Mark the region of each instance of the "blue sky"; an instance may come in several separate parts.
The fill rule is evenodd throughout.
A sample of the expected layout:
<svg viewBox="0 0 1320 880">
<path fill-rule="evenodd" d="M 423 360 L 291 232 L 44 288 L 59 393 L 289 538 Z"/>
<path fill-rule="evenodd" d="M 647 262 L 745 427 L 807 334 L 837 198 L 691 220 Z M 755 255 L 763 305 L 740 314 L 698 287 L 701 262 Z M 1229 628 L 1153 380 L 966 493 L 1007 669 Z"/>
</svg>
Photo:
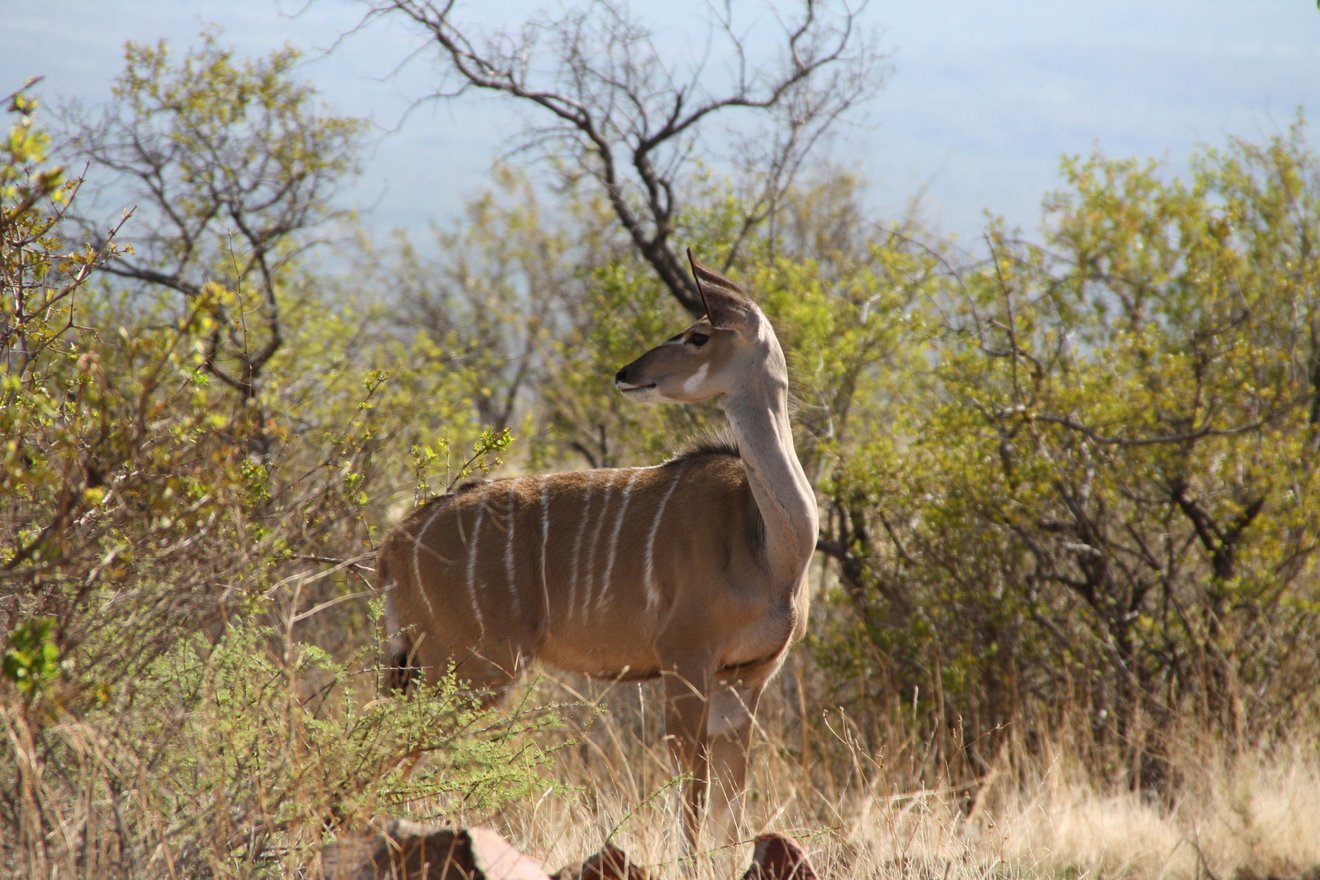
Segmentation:
<svg viewBox="0 0 1320 880">
<path fill-rule="evenodd" d="M 1287 128 L 1298 108 L 1320 114 L 1320 14 L 1313 0 L 947 0 L 935 3 L 871 1 L 865 15 L 882 31 L 893 69 L 885 85 L 867 105 L 867 119 L 846 128 L 830 147 L 831 159 L 860 170 L 870 182 L 869 205 L 876 219 L 894 218 L 920 193 L 924 218 L 974 247 L 987 210 L 1029 230 L 1038 225 L 1040 199 L 1058 184 L 1059 156 L 1102 150 L 1106 155 L 1161 158 L 1177 173 L 1196 145 L 1222 143 L 1230 134 L 1258 140 Z M 476 97 L 422 107 L 404 118 L 404 110 L 434 84 L 435 69 L 425 51 L 398 71 L 399 62 L 424 42 L 417 33 L 382 22 L 335 44 L 360 18 L 360 8 L 347 0 L 232 0 L 183 4 L 170 0 L 51 0 L 43 5 L 20 0 L 0 0 L 0 91 L 7 93 L 32 74 L 46 76 L 36 93 L 51 105 L 74 97 L 92 105 L 108 98 L 110 81 L 121 68 L 123 41 L 166 39 L 177 51 L 195 42 L 203 26 L 219 24 L 225 41 L 255 55 L 288 41 L 306 52 L 301 71 L 336 112 L 370 116 L 377 125 L 361 181 L 341 196 L 344 206 L 359 208 L 372 226 L 421 231 L 428 223 L 453 221 L 463 201 L 485 189 L 489 166 L 524 121 L 495 99 Z M 677 0 L 661 5 L 635 2 L 632 7 L 655 25 L 660 43 L 680 47 L 698 41 L 700 2 Z M 459 2 L 464 18 L 511 24 L 558 1 Z M 745 2 L 734 7 L 753 17 L 765 5 Z"/>
</svg>

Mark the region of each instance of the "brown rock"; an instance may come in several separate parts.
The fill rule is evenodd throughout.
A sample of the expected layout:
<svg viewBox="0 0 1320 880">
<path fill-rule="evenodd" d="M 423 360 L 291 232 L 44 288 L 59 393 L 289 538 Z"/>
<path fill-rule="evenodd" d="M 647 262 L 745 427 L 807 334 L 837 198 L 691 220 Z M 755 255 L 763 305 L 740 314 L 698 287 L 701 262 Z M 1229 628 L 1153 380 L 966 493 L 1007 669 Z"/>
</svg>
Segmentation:
<svg viewBox="0 0 1320 880">
<path fill-rule="evenodd" d="M 805 850 L 794 838 L 772 833 L 760 835 L 756 839 L 752 864 L 741 880 L 819 880 L 807 857 Z"/>
<path fill-rule="evenodd" d="M 345 841 L 328 848 L 323 857 L 324 875 L 333 880 L 547 880 L 545 871 L 539 863 L 518 851 L 493 830 L 481 827 L 455 831 L 449 828 L 429 829 L 403 820 L 390 823 L 385 832 Z"/>
<path fill-rule="evenodd" d="M 385 831 L 348 838 L 325 849 L 322 865 L 325 877 L 331 880 L 659 880 L 656 876 L 630 859 L 624 851 L 610 844 L 581 864 L 566 867 L 548 877 L 542 864 L 518 851 L 493 829 L 480 827 L 456 830 L 445 828 L 432 829 L 404 820 L 390 822 Z M 777 834 L 766 834 L 756 837 L 753 862 L 740 880 L 819 880 L 802 846 L 793 838 Z"/>
<path fill-rule="evenodd" d="M 604 848 L 581 864 L 565 867 L 551 877 L 551 880 L 654 880 L 653 876 L 641 866 L 631 861 L 625 852 L 609 843 Z"/>
</svg>

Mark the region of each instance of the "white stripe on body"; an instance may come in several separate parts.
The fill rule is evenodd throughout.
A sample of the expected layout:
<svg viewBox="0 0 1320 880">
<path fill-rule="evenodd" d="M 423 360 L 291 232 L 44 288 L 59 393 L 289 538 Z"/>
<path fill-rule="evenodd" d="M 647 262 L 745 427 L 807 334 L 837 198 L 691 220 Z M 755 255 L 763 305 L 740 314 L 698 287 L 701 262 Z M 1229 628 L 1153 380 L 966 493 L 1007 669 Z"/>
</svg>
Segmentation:
<svg viewBox="0 0 1320 880">
<path fill-rule="evenodd" d="M 543 593 L 544 609 L 544 625 L 548 631 L 551 624 L 550 609 L 550 602 L 546 570 L 546 557 L 548 544 L 549 524 L 549 502 L 547 486 L 548 479 L 543 474 L 540 478 L 541 532 L 540 574 Z"/>
<path fill-rule="evenodd" d="M 480 491 L 480 496 L 477 503 L 477 509 L 470 542 L 468 546 L 469 554 L 467 569 L 467 588 L 471 603 L 472 611 L 480 633 L 484 638 L 484 622 L 479 604 L 476 583 L 476 565 L 478 556 L 479 540 L 479 534 L 485 510 L 485 496 L 488 488 L 484 485 Z"/>
<path fill-rule="evenodd" d="M 582 497 L 582 512 L 578 519 L 578 531 L 577 536 L 573 538 L 573 558 L 569 565 L 569 599 L 564 605 L 564 611 L 569 617 L 573 617 L 573 608 L 577 603 L 578 574 L 582 567 L 579 563 L 582 557 L 582 538 L 586 536 L 586 530 L 591 521 L 591 501 L 596 493 L 588 491 Z"/>
<path fill-rule="evenodd" d="M 642 473 L 642 469 L 632 469 L 630 476 L 623 489 L 623 496 L 620 509 L 615 519 L 607 562 L 602 582 L 602 588 L 597 607 L 603 612 L 607 608 L 612 595 L 610 588 L 612 581 L 612 571 L 614 566 L 619 538 L 636 480 Z"/>
<path fill-rule="evenodd" d="M 417 590 L 421 595 L 429 613 L 434 616 L 434 609 L 424 586 L 420 566 L 419 557 L 423 544 L 423 538 L 443 508 L 447 506 L 445 498 L 434 502 L 432 512 L 421 529 L 411 537 L 413 544 L 413 564 L 414 584 Z"/>
<path fill-rule="evenodd" d="M 657 510 L 647 539 L 644 556 L 644 580 L 646 591 L 646 603 L 648 611 L 654 609 L 659 602 L 659 598 L 654 581 L 654 545 L 665 509 L 680 480 L 686 466 L 687 459 L 679 463 L 670 486 L 667 490 Z"/>
<path fill-rule="evenodd" d="M 607 516 L 613 491 L 613 484 L 618 472 L 611 472 L 604 486 L 602 509 L 596 520 L 596 523 L 588 553 L 587 568 L 584 578 L 584 591 L 582 601 L 582 618 L 587 619 L 590 613 L 592 576 L 596 568 L 596 552 L 599 545 L 605 520 Z M 602 593 L 606 592 L 607 584 L 602 584 Z"/>
<path fill-rule="evenodd" d="M 569 598 L 565 608 L 572 617 L 574 604 L 577 604 L 577 590 L 578 558 L 582 553 L 582 537 L 586 532 L 587 516 L 591 511 L 591 493 L 587 492 L 582 501 L 582 514 L 578 521 L 578 530 L 577 537 L 573 539 L 573 557 L 569 564 Z"/>
<path fill-rule="evenodd" d="M 516 481 L 510 480 L 509 484 L 508 505 L 508 521 L 507 536 L 504 559 L 507 587 L 510 597 L 513 617 L 520 617 L 520 604 L 516 579 L 515 559 L 514 552 L 516 509 L 515 497 Z"/>
</svg>

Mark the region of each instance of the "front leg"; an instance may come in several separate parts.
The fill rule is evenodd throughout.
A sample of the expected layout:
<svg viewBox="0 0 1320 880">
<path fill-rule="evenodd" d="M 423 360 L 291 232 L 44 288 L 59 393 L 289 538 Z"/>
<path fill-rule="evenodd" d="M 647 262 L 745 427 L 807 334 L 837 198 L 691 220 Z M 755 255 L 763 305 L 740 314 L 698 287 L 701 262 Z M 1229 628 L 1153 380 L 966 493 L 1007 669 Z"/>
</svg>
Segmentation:
<svg viewBox="0 0 1320 880">
<path fill-rule="evenodd" d="M 707 726 L 709 714 L 709 698 L 712 670 L 708 664 L 696 666 L 679 667 L 665 674 L 666 724 L 666 737 L 672 757 L 679 771 L 687 774 L 683 789 L 683 812 L 685 840 L 689 853 L 695 855 L 699 848 L 701 827 L 709 783 L 709 760 Z"/>
<path fill-rule="evenodd" d="M 750 743 L 756 710 L 765 682 L 760 681 L 750 685 L 742 682 L 717 684 L 711 699 L 707 731 L 711 780 L 710 811 L 712 822 L 720 831 L 725 844 L 741 840 L 743 801 L 748 770 Z"/>
</svg>

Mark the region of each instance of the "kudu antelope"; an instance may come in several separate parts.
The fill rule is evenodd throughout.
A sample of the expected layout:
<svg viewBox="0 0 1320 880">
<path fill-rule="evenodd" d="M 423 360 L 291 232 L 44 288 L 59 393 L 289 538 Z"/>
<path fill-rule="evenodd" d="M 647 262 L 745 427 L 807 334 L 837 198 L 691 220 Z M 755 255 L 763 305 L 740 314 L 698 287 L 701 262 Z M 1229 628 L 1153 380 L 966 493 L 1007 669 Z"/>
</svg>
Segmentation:
<svg viewBox="0 0 1320 880">
<path fill-rule="evenodd" d="M 736 447 L 698 449 L 653 467 L 612 468 L 505 479 L 466 487 L 421 506 L 385 540 L 379 556 L 394 681 L 401 686 L 413 672 L 442 673 L 449 667 L 496 700 L 534 657 L 560 669 L 615 680 L 664 678 L 666 735 L 676 764 L 689 774 L 684 790 L 686 842 L 696 849 L 709 780 L 715 779 L 712 806 L 727 837 L 736 834 L 754 716 L 762 690 L 805 629 L 808 609 L 806 574 L 817 536 L 818 516 L 813 493 L 794 450 L 789 418 L 785 356 L 767 318 L 733 282 L 691 261 L 708 315 L 617 372 L 616 387 L 636 401 L 689 403 L 714 398 L 727 417 Z"/>
</svg>

